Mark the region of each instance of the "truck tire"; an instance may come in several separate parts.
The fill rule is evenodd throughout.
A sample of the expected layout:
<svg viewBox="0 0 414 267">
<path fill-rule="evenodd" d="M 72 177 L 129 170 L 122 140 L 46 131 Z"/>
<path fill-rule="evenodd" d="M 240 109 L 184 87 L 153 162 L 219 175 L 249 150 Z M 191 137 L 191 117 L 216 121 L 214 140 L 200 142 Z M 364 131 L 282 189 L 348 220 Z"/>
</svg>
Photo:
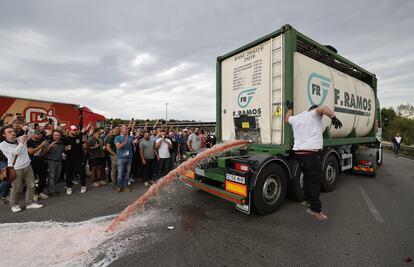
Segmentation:
<svg viewBox="0 0 414 267">
<path fill-rule="evenodd" d="M 262 170 L 258 175 L 256 185 L 252 192 L 252 197 L 254 210 L 261 215 L 266 215 L 275 211 L 281 204 L 286 196 L 287 186 L 286 174 L 281 166 L 277 164 L 270 164 L 265 166 Z"/>
<path fill-rule="evenodd" d="M 339 172 L 339 167 L 338 162 L 335 156 L 330 154 L 327 158 L 323 167 L 322 183 L 322 187 L 323 191 L 327 192 L 331 192 L 335 189 L 338 176 Z"/>
<path fill-rule="evenodd" d="M 300 202 L 304 201 L 303 181 L 303 172 L 299 170 L 293 179 L 290 179 L 288 183 L 288 190 L 287 194 L 288 198 L 296 201 Z"/>
</svg>

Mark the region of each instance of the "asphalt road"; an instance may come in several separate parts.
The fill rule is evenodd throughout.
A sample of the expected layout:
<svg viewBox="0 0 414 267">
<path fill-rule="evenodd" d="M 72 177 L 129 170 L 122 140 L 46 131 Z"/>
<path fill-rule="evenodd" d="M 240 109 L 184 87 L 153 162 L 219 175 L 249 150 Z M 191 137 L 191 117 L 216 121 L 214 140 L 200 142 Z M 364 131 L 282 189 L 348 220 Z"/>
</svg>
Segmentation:
<svg viewBox="0 0 414 267">
<path fill-rule="evenodd" d="M 128 236 L 133 238 L 126 243 L 129 249 L 110 265 L 113 266 L 305 266 L 414 266 L 413 262 L 404 263 L 404 257 L 414 257 L 414 160 L 385 154 L 384 163 L 374 178 L 346 173 L 341 175 L 335 191 L 321 194 L 324 212 L 330 217 L 327 221 L 321 222 L 308 215 L 299 203 L 287 200 L 277 212 L 267 216 L 245 215 L 235 210 L 232 204 L 203 192 L 196 192 L 179 183 L 173 185 L 145 207 L 144 215 L 156 211 L 142 226 L 129 230 Z M 17 214 L 12 214 L 7 205 L 0 206 L 0 223 L 51 220 L 62 221 L 81 221 L 96 217 L 118 213 L 146 189 L 141 184 L 135 184 L 132 193 L 114 193 L 109 185 L 91 190 L 81 196 L 77 187 L 75 194 L 42 201 L 46 206 L 40 210 L 26 210 Z M 174 230 L 169 230 L 166 226 L 174 226 Z M 141 238 L 133 239 L 138 234 Z"/>
</svg>

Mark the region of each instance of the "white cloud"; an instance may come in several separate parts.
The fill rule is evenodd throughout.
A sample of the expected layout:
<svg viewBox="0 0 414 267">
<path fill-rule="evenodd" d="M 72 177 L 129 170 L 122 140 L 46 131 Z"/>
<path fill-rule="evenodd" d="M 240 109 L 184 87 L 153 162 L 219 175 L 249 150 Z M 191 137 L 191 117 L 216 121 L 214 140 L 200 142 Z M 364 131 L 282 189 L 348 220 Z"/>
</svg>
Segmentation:
<svg viewBox="0 0 414 267">
<path fill-rule="evenodd" d="M 215 58 L 277 29 L 283 24 L 290 23 L 303 33 L 322 43 L 330 43 L 338 49 L 340 54 L 378 75 L 378 88 L 381 105 L 387 106 L 414 101 L 414 61 L 411 50 L 414 45 L 414 37 L 410 32 L 414 26 L 413 8 L 414 2 L 370 0 L 351 3 L 340 1 L 316 0 L 312 2 L 292 1 L 281 4 L 270 0 L 263 0 L 259 4 L 248 1 L 197 1 L 183 0 L 163 3 L 120 0 L 116 2 L 65 0 L 37 3 L 16 1 L 0 2 L 0 94 L 76 103 L 87 106 L 109 117 L 140 117 L 159 118 L 165 116 L 165 102 L 169 102 L 169 118 L 204 120 L 215 120 Z M 329 11 L 318 7 L 330 5 Z M 388 12 L 391 6 L 394 12 Z"/>
</svg>

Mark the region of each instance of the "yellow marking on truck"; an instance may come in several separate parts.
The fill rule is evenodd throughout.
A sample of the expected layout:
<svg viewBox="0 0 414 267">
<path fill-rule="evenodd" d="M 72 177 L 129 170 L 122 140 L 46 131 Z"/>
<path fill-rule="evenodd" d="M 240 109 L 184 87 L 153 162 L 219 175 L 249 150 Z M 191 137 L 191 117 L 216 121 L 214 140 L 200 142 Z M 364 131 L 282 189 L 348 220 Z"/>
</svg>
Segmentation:
<svg viewBox="0 0 414 267">
<path fill-rule="evenodd" d="M 242 128 L 244 129 L 248 128 L 246 129 L 250 128 L 250 126 L 249 122 L 242 122 Z"/>
</svg>

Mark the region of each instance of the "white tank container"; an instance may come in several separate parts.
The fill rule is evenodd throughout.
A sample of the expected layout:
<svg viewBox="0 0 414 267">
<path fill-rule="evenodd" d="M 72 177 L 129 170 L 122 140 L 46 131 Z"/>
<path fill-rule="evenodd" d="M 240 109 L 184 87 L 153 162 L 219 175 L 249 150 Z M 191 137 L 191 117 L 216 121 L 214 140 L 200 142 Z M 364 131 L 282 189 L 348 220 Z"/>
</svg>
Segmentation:
<svg viewBox="0 0 414 267">
<path fill-rule="evenodd" d="M 334 111 L 337 117 L 343 124 L 342 129 L 334 129 L 329 118 L 324 116 L 323 123 L 324 127 L 329 127 L 331 137 L 335 138 L 345 137 L 350 135 L 355 128 L 356 137 L 362 137 L 368 135 L 374 124 L 375 108 L 375 96 L 374 91 L 369 85 L 341 72 L 327 66 L 300 53 L 296 52 L 294 56 L 294 114 L 298 114 L 308 109 L 313 105 L 323 105 L 327 106 Z"/>
</svg>

